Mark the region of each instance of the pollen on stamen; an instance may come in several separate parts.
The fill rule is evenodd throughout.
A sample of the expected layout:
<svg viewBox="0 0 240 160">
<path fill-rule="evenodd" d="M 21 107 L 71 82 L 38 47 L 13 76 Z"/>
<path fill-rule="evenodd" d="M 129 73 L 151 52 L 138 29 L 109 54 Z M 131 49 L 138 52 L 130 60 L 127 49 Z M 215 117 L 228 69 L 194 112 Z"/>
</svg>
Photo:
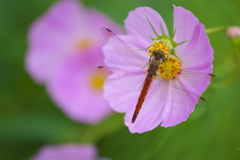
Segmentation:
<svg viewBox="0 0 240 160">
<path fill-rule="evenodd" d="M 166 59 L 166 61 L 161 64 L 159 68 L 158 73 L 161 77 L 167 80 L 170 80 L 175 78 L 179 76 L 178 75 L 181 71 L 181 64 L 177 58 L 173 57 L 170 57 Z"/>
<path fill-rule="evenodd" d="M 169 52 L 169 48 L 167 44 L 163 42 L 159 41 L 155 41 L 157 42 L 154 42 L 148 51 L 148 53 L 151 57 L 152 56 L 152 52 L 156 50 L 162 50 L 164 53 L 166 58 L 168 56 Z"/>
</svg>

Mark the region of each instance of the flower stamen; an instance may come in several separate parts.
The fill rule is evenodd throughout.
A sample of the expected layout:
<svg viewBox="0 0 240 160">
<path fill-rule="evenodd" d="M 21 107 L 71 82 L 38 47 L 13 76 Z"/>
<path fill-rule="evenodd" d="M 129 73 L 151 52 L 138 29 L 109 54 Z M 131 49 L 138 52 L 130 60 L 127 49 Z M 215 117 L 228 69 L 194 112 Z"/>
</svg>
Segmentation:
<svg viewBox="0 0 240 160">
<path fill-rule="evenodd" d="M 161 77 L 167 80 L 170 80 L 175 78 L 179 76 L 178 75 L 181 71 L 181 64 L 179 60 L 175 57 L 170 57 L 166 59 L 165 60 L 162 64 L 160 64 L 159 68 L 158 73 Z"/>
<path fill-rule="evenodd" d="M 97 71 L 93 73 L 90 78 L 90 84 L 91 88 L 98 91 L 103 89 L 104 82 L 107 76 L 107 74 L 102 71 Z"/>
<path fill-rule="evenodd" d="M 161 41 L 157 41 L 155 42 L 154 42 L 148 51 L 148 53 L 151 57 L 152 56 L 152 52 L 156 50 L 162 50 L 164 52 L 165 56 L 166 59 L 169 53 L 169 46 L 165 43 Z"/>
<path fill-rule="evenodd" d="M 76 43 L 76 48 L 79 50 L 83 51 L 84 50 L 89 50 L 87 49 L 91 48 L 92 44 L 93 44 L 93 40 L 89 38 L 85 38 L 80 40 Z"/>
</svg>

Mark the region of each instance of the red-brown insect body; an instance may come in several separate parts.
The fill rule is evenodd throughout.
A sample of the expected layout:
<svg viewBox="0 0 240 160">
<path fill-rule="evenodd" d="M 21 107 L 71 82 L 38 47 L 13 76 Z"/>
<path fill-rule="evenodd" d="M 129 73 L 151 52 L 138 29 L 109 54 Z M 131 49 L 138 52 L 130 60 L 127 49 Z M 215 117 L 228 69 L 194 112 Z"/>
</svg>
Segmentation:
<svg viewBox="0 0 240 160">
<path fill-rule="evenodd" d="M 132 118 L 132 121 L 130 122 L 134 123 L 139 113 L 145 99 L 151 84 L 153 80 L 153 78 L 147 76 L 145 80 L 144 85 L 141 91 L 137 104 L 135 109 L 134 114 Z"/>
<path fill-rule="evenodd" d="M 139 113 L 145 99 L 152 82 L 154 78 L 157 74 L 158 68 L 159 70 L 159 65 L 163 62 L 164 58 L 164 54 L 163 51 L 159 50 L 155 50 L 153 53 L 152 58 L 149 65 L 147 77 L 146 76 L 145 81 L 139 97 L 131 122 L 134 123 Z"/>
</svg>

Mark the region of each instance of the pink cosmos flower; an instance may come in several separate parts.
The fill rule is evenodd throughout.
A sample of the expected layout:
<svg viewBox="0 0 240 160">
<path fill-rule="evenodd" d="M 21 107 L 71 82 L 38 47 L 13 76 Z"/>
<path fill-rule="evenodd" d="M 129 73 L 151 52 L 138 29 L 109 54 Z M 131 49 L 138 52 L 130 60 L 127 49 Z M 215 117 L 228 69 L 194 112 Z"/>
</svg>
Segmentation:
<svg viewBox="0 0 240 160">
<path fill-rule="evenodd" d="M 129 128 L 130 132 L 135 133 L 142 133 L 153 129 L 159 125 L 165 127 L 174 126 L 186 120 L 193 111 L 202 93 L 207 87 L 210 82 L 210 78 L 212 71 L 213 51 L 203 25 L 199 21 L 191 12 L 181 7 L 174 7 L 174 28 L 175 32 L 174 36 L 170 37 L 166 26 L 161 16 L 155 11 L 148 7 L 140 7 L 130 12 L 125 22 L 125 28 L 128 35 L 120 35 L 116 36 L 110 29 L 102 28 L 103 35 L 107 38 L 108 43 L 103 49 L 105 57 L 104 61 L 106 65 L 113 73 L 108 77 L 104 86 L 105 91 L 104 96 L 110 103 L 111 107 L 118 112 L 125 112 L 125 123 Z M 155 53 L 161 53 L 162 57 L 158 61 Z M 138 115 L 138 111 L 134 112 L 137 102 L 139 102 L 137 106 L 140 111 Z M 141 91 L 141 99 L 138 99 Z M 147 87 L 151 82 L 150 89 Z M 151 69 L 147 70 L 150 65 Z M 151 76 L 149 73 L 153 73 Z"/>
<path fill-rule="evenodd" d="M 109 159 L 102 158 L 98 158 L 97 155 L 97 149 L 95 146 L 91 145 L 87 145 L 69 144 L 64 144 L 66 145 L 54 146 L 49 145 L 42 148 L 31 160 L 107 160 Z"/>
<path fill-rule="evenodd" d="M 79 122 L 90 123 L 96 123 L 112 113 L 112 110 L 106 100 L 102 96 L 102 84 L 95 80 L 98 78 L 104 79 L 105 75 L 101 73 L 93 73 L 94 69 L 103 62 L 103 54 L 101 49 L 105 42 L 99 30 L 100 26 L 110 26 L 118 32 L 120 29 L 117 25 L 107 17 L 94 9 L 86 9 L 77 0 L 61 0 L 52 6 L 47 13 L 40 18 L 31 26 L 28 39 L 29 47 L 26 59 L 26 69 L 36 82 L 46 85 L 50 96 L 59 107 L 70 117 Z"/>
</svg>

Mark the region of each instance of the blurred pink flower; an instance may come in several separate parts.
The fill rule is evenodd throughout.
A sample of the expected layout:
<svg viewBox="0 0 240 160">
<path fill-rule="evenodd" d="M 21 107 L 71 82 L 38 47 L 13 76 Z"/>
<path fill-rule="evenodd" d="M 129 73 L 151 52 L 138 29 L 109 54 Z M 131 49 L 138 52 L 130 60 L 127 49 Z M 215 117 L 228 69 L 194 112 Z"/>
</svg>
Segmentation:
<svg viewBox="0 0 240 160">
<path fill-rule="evenodd" d="M 97 123 L 113 112 L 112 111 L 107 102 L 102 96 L 102 84 L 96 81 L 97 77 L 105 78 L 105 74 L 92 72 L 95 68 L 103 63 L 103 54 L 101 49 L 105 41 L 100 32 L 99 28 L 102 26 L 110 26 L 119 32 L 120 32 L 120 28 L 106 16 L 94 9 L 86 9 L 77 0 L 61 0 L 52 6 L 47 13 L 38 19 L 30 28 L 28 40 L 29 47 L 26 59 L 26 69 L 36 82 L 46 85 L 50 96 L 54 101 L 64 112 L 66 114 L 75 121 L 87 123 Z"/>
<path fill-rule="evenodd" d="M 233 27 L 229 27 L 226 32 L 227 37 L 231 39 L 238 38 L 240 38 L 240 27 L 236 26 L 231 26 Z"/>
<path fill-rule="evenodd" d="M 110 159 L 101 158 L 97 158 L 97 149 L 95 146 L 91 145 L 87 145 L 71 144 L 64 144 L 66 145 L 52 146 L 49 145 L 44 147 L 30 160 L 108 160 Z"/>
<path fill-rule="evenodd" d="M 199 21 L 191 12 L 181 7 L 174 7 L 174 28 L 177 31 L 173 37 L 169 37 L 167 28 L 161 16 L 155 11 L 148 7 L 140 7 L 130 12 L 125 22 L 125 28 L 128 35 L 119 35 L 119 40 L 109 29 L 101 30 L 109 43 L 103 47 L 105 58 L 105 64 L 114 72 L 109 76 L 105 82 L 110 85 L 104 85 L 104 97 L 109 101 L 112 108 L 118 112 L 126 112 L 125 119 L 125 123 L 129 128 L 130 132 L 135 133 L 142 133 L 153 129 L 159 125 L 165 127 L 174 126 L 188 119 L 188 117 L 194 110 L 195 106 L 199 99 L 201 94 L 207 87 L 210 82 L 210 78 L 212 71 L 213 51 L 203 25 Z M 136 105 L 137 104 L 140 92 L 147 74 L 148 67 L 143 68 L 147 63 L 154 50 L 160 50 L 164 52 L 164 61 L 157 70 L 157 75 L 153 81 L 140 111 L 138 117 L 134 123 L 131 122 Z M 148 21 L 149 20 L 156 31 L 156 34 Z M 150 46 L 149 50 L 139 50 Z M 128 52 L 129 47 L 133 50 Z"/>
</svg>

